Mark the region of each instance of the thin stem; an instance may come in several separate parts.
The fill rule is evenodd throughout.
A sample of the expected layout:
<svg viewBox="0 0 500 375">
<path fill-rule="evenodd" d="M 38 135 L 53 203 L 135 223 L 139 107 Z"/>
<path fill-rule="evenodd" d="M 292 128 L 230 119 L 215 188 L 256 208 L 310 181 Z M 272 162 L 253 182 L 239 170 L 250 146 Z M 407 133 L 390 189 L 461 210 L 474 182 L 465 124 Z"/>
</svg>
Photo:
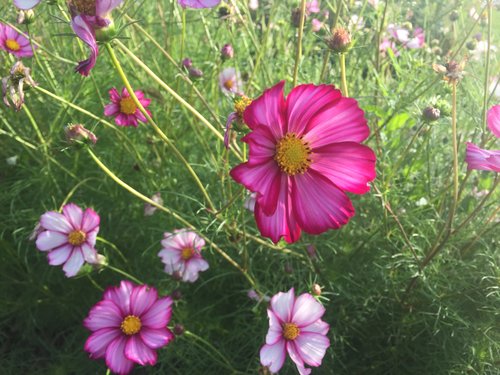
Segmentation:
<svg viewBox="0 0 500 375">
<path fill-rule="evenodd" d="M 306 0 L 301 0 L 300 15 L 300 20 L 298 32 L 297 50 L 296 51 L 295 63 L 293 77 L 293 86 L 297 86 L 297 80 L 300 61 L 302 57 L 302 43 L 303 33 L 305 18 Z"/>
<path fill-rule="evenodd" d="M 345 57 L 345 53 L 340 53 L 339 56 L 340 62 L 341 78 L 342 92 L 344 97 L 349 97 L 348 92 L 346 74 Z"/>
<path fill-rule="evenodd" d="M 122 270 L 117 268 L 110 265 L 104 265 L 104 267 L 109 269 L 123 276 L 124 276 L 137 283 L 143 285 L 144 283 L 135 277 L 126 272 Z"/>
<path fill-rule="evenodd" d="M 171 140 L 167 137 L 152 118 L 137 97 L 130 83 L 117 58 L 111 45 L 108 43 L 106 47 L 110 55 L 113 64 L 117 72 L 118 73 L 131 97 L 136 105 L 144 115 L 153 128 L 159 136 L 172 150 L 176 156 L 184 165 L 193 178 L 200 189 L 206 200 L 210 209 L 215 211 L 215 207 L 201 181 L 189 163 L 175 146 Z"/>
<path fill-rule="evenodd" d="M 483 110 L 482 115 L 482 128 L 486 130 L 487 124 L 487 118 L 488 102 L 489 94 L 488 96 L 489 88 L 489 74 L 490 60 L 491 44 L 492 22 L 492 0 L 488 0 L 488 5 L 487 11 L 488 17 L 488 30 L 487 43 L 486 60 L 484 82 Z M 487 133 L 483 133 L 483 141 L 485 138 Z"/>
<path fill-rule="evenodd" d="M 458 176 L 459 173 L 458 168 L 458 150 L 457 127 L 457 83 L 454 79 L 452 82 L 452 130 L 453 152 L 453 196 L 452 205 L 450 210 L 448 222 L 447 226 L 449 231 L 451 229 L 455 213 L 458 200 L 459 183 Z"/>
</svg>

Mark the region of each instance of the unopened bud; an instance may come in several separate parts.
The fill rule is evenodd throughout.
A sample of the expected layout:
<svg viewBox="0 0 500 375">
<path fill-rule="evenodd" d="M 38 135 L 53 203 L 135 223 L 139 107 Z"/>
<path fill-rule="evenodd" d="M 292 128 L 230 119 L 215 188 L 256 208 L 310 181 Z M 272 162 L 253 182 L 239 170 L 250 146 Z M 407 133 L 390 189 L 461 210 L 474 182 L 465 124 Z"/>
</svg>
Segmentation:
<svg viewBox="0 0 500 375">
<path fill-rule="evenodd" d="M 17 23 L 20 24 L 28 25 L 34 22 L 35 16 L 35 14 L 33 10 L 31 9 L 27 10 L 19 10 L 17 19 Z"/>
<path fill-rule="evenodd" d="M 182 292 L 178 289 L 176 289 L 172 291 L 171 295 L 172 299 L 176 300 L 177 301 L 181 299 L 182 297 Z"/>
<path fill-rule="evenodd" d="M 192 68 L 189 68 L 189 73 L 190 77 L 195 78 L 199 78 L 203 77 L 203 72 L 199 69 L 194 67 L 190 67 Z"/>
<path fill-rule="evenodd" d="M 95 145 L 98 139 L 93 133 L 80 124 L 70 124 L 64 128 L 66 138 L 69 143 L 82 142 L 87 143 L 91 143 Z"/>
<path fill-rule="evenodd" d="M 300 8 L 296 8 L 292 10 L 291 15 L 291 24 L 295 27 L 300 27 L 301 18 L 302 16 L 301 10 Z M 303 16 L 306 17 L 306 15 Z"/>
<path fill-rule="evenodd" d="M 173 331 L 176 336 L 180 336 L 180 335 L 184 334 L 185 330 L 185 327 L 181 324 L 175 324 Z"/>
<path fill-rule="evenodd" d="M 226 18 L 231 15 L 232 9 L 231 11 L 231 7 L 227 4 L 223 3 L 219 6 L 218 10 L 218 14 L 220 18 Z"/>
<path fill-rule="evenodd" d="M 477 46 L 477 40 L 475 39 L 472 40 L 466 43 L 466 48 L 471 51 L 475 50 Z"/>
<path fill-rule="evenodd" d="M 344 53 L 348 51 L 350 47 L 352 42 L 351 37 L 349 33 L 344 27 L 339 27 L 334 29 L 331 36 L 327 38 L 326 42 L 328 46 L 333 52 L 338 53 Z"/>
<path fill-rule="evenodd" d="M 429 106 L 423 110 L 422 115 L 423 119 L 428 122 L 433 122 L 439 119 L 440 117 L 440 110 L 431 106 Z"/>
<path fill-rule="evenodd" d="M 450 21 L 454 22 L 458 20 L 459 18 L 459 12 L 456 10 L 454 10 L 450 13 L 449 17 Z"/>
<path fill-rule="evenodd" d="M 226 44 L 222 47 L 221 51 L 221 55 L 222 59 L 232 59 L 234 56 L 234 50 L 231 44 Z"/>
<path fill-rule="evenodd" d="M 312 285 L 312 292 L 315 296 L 319 296 L 321 295 L 322 289 L 320 285 L 315 283 L 315 284 Z"/>
<path fill-rule="evenodd" d="M 185 67 L 187 69 L 191 68 L 193 64 L 192 59 L 188 58 L 184 58 L 181 63 L 183 67 Z"/>
<path fill-rule="evenodd" d="M 315 246 L 313 244 L 309 244 L 306 248 L 307 253 L 311 259 L 315 259 L 317 256 L 317 254 Z"/>
</svg>

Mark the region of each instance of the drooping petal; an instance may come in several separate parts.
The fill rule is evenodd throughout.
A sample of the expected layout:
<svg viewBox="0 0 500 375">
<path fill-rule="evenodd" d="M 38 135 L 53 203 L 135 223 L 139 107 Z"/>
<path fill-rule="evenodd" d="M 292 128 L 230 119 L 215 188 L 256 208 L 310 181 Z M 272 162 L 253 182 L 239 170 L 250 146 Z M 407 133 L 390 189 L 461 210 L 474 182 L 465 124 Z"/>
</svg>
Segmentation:
<svg viewBox="0 0 500 375">
<path fill-rule="evenodd" d="M 40 3 L 41 0 L 13 0 L 14 4 L 18 9 L 27 10 L 31 9 Z"/>
<path fill-rule="evenodd" d="M 121 334 L 120 330 L 115 328 L 104 328 L 96 331 L 87 339 L 84 346 L 84 350 L 90 353 L 90 358 L 96 359 L 101 358 L 105 356 L 106 350 L 110 343 L 114 340 L 118 338 Z"/>
<path fill-rule="evenodd" d="M 375 179 L 376 175 L 375 165 L 376 161 L 376 157 L 373 151 L 369 147 L 353 142 L 343 142 L 339 143 L 334 143 L 313 150 L 313 161 L 311 168 L 326 177 L 333 183 L 342 190 L 357 194 L 363 194 L 369 191 L 369 182 Z"/>
<path fill-rule="evenodd" d="M 300 369 L 304 369 L 304 362 L 297 349 L 294 341 L 288 341 L 286 344 L 286 349 L 289 355 L 292 360 L 296 365 L 300 372 Z"/>
<path fill-rule="evenodd" d="M 320 366 L 323 358 L 325 354 L 326 350 L 330 345 L 329 339 L 324 335 L 316 333 L 305 332 L 301 332 L 298 337 L 294 341 L 294 343 L 298 353 L 304 362 L 309 365 L 315 367 Z"/>
<path fill-rule="evenodd" d="M 55 249 L 51 251 L 47 254 L 48 261 L 50 265 L 54 266 L 58 266 L 66 262 L 71 254 L 73 249 L 72 245 L 67 244 L 67 245 L 62 246 Z"/>
<path fill-rule="evenodd" d="M 348 141 L 361 142 L 367 138 L 370 132 L 363 111 L 359 107 L 355 99 L 342 97 L 340 100 L 334 102 L 329 106 L 325 107 L 310 120 L 304 135 L 304 140 L 309 142 L 312 148 L 316 148 L 336 142 L 343 142 Z"/>
<path fill-rule="evenodd" d="M 121 311 L 123 316 L 126 316 L 130 314 L 130 296 L 135 285 L 132 282 L 123 280 L 125 281 L 121 281 L 120 286 L 116 287 L 111 287 L 106 290 L 104 294 L 104 300 L 111 300 Z"/>
<path fill-rule="evenodd" d="M 127 341 L 127 337 L 122 336 L 112 341 L 108 346 L 105 355 L 106 363 L 107 367 L 112 371 L 120 375 L 125 375 L 131 372 L 134 366 L 134 362 L 125 357 L 125 348 Z"/>
<path fill-rule="evenodd" d="M 84 261 L 84 258 L 81 250 L 80 247 L 75 247 L 72 252 L 72 253 L 65 264 L 64 263 L 63 270 L 65 272 L 66 277 L 71 277 L 75 276 L 83 265 Z"/>
<path fill-rule="evenodd" d="M 295 175 L 293 180 L 292 191 L 293 210 L 294 216 L 302 229 L 306 232 L 312 234 L 319 234 L 324 232 L 329 229 L 336 229 L 346 224 L 354 214 L 354 209 L 350 200 L 344 192 L 339 189 L 326 178 L 312 170 L 310 170 L 301 175 Z"/>
<path fill-rule="evenodd" d="M 89 47 L 90 51 L 90 55 L 88 59 L 81 61 L 75 69 L 79 73 L 84 76 L 88 76 L 91 70 L 95 65 L 99 51 L 95 37 L 95 32 L 91 25 L 86 21 L 84 17 L 78 15 L 71 20 L 71 26 L 76 35 Z"/>
<path fill-rule="evenodd" d="M 152 365 L 156 364 L 157 359 L 157 355 L 155 351 L 146 345 L 144 343 L 140 337 L 140 335 L 134 335 L 129 337 L 125 347 L 125 357 L 141 365 Z"/>
<path fill-rule="evenodd" d="M 119 308 L 113 301 L 109 300 L 102 300 L 92 307 L 88 315 L 84 320 L 83 323 L 86 328 L 92 331 L 96 331 L 107 328 L 111 328 L 119 330 L 119 328 L 123 320 L 123 315 Z"/>
<path fill-rule="evenodd" d="M 272 373 L 277 373 L 282 367 L 284 363 L 286 357 L 285 340 L 280 340 L 273 345 L 265 345 L 261 348 L 260 353 L 260 361 L 263 366 L 267 366 Z"/>
<path fill-rule="evenodd" d="M 255 206 L 254 216 L 255 216 L 257 225 L 262 235 L 269 238 L 276 243 L 283 237 L 289 244 L 297 241 L 300 238 L 301 230 L 295 219 L 292 211 L 289 178 L 281 178 L 280 195 L 278 196 L 277 207 L 275 211 L 272 215 L 266 215 L 260 206 L 258 200 Z"/>
<path fill-rule="evenodd" d="M 489 109 L 489 110 L 487 114 L 487 119 L 488 127 L 497 138 L 500 138 L 500 105 L 496 105 Z"/>
<path fill-rule="evenodd" d="M 287 97 L 286 101 L 288 128 L 288 132 L 296 133 L 299 137 L 308 126 L 312 118 L 324 108 L 330 107 L 341 99 L 342 95 L 340 90 L 335 89 L 333 85 L 321 85 L 317 86 L 312 84 L 306 84 L 295 87 Z"/>
<path fill-rule="evenodd" d="M 198 258 L 192 257 L 186 264 L 185 269 L 183 273 L 183 281 L 189 282 L 193 282 L 197 280 L 200 272 L 206 271 L 209 267 L 208 262 L 202 258 Z"/>
<path fill-rule="evenodd" d="M 299 328 L 302 327 L 308 326 L 323 316 L 325 309 L 313 296 L 308 293 L 304 293 L 297 298 L 294 305 L 291 319 Z"/>
<path fill-rule="evenodd" d="M 42 251 L 46 251 L 57 248 L 67 243 L 68 243 L 68 235 L 58 232 L 48 230 L 39 234 L 36 241 L 36 245 L 38 249 Z"/>
<path fill-rule="evenodd" d="M 282 328 L 281 324 L 282 324 L 279 319 L 272 310 L 268 309 L 267 311 L 269 319 L 269 328 L 268 332 L 266 336 L 266 344 L 270 345 L 274 345 L 278 340 L 283 339 L 282 334 L 283 329 Z"/>
<path fill-rule="evenodd" d="M 132 314 L 140 317 L 145 312 L 149 310 L 158 298 L 158 294 L 155 288 L 151 288 L 146 285 L 135 287 L 131 294 L 130 299 L 130 309 Z"/>
<path fill-rule="evenodd" d="M 71 225 L 74 230 L 78 230 L 81 229 L 81 225 L 83 214 L 82 210 L 80 207 L 73 203 L 69 203 L 64 206 L 62 211 Z"/>
<path fill-rule="evenodd" d="M 465 161 L 468 163 L 468 169 L 484 170 L 489 171 L 500 172 L 500 150 L 488 150 L 482 149 L 472 143 L 468 142 L 467 144 Z"/>
<path fill-rule="evenodd" d="M 115 8 L 119 6 L 123 1 L 124 0 L 96 0 L 96 16 L 103 17 L 104 17 L 109 13 Z"/>
<path fill-rule="evenodd" d="M 287 292 L 280 292 L 273 296 L 270 302 L 271 309 L 275 316 L 279 319 L 281 323 L 286 323 L 290 322 L 292 317 L 292 313 L 295 301 L 294 288 L 292 288 Z"/>
<path fill-rule="evenodd" d="M 172 312 L 172 307 L 173 301 L 171 297 L 166 297 L 159 299 L 150 307 L 148 311 L 144 313 L 141 317 L 141 321 L 144 327 L 155 329 L 162 329 L 166 327 L 171 318 Z"/>
<path fill-rule="evenodd" d="M 89 232 L 94 230 L 99 226 L 100 222 L 100 218 L 98 214 L 92 209 L 91 208 L 87 208 L 84 213 L 83 216 L 82 225 L 81 229 L 85 232 Z"/>
<path fill-rule="evenodd" d="M 259 98 L 254 100 L 245 110 L 243 115 L 244 121 L 252 130 L 258 126 L 263 125 L 269 127 L 275 139 L 281 139 L 287 130 L 285 117 L 286 109 L 286 105 L 283 92 L 285 82 L 283 80 L 273 87 L 264 91 L 264 92 Z"/>
<path fill-rule="evenodd" d="M 173 334 L 168 328 L 154 329 L 143 327 L 140 332 L 141 338 L 146 345 L 152 349 L 157 349 L 162 347 L 166 345 L 175 338 Z"/>
<path fill-rule="evenodd" d="M 55 231 L 68 234 L 73 229 L 68 221 L 65 216 L 61 214 L 56 212 L 51 211 L 42 215 L 40 221 L 41 227 L 47 230 Z"/>
</svg>

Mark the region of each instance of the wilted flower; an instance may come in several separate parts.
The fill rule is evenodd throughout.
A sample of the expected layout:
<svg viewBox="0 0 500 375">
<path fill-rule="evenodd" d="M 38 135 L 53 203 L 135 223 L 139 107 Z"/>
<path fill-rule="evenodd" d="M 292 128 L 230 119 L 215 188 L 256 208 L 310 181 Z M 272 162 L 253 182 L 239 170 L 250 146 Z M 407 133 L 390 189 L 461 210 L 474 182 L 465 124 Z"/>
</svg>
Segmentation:
<svg viewBox="0 0 500 375">
<path fill-rule="evenodd" d="M 338 53 L 344 53 L 348 51 L 351 45 L 351 37 L 349 32 L 345 28 L 341 27 L 338 27 L 333 30 L 332 35 L 327 38 L 326 42 L 328 46 L 333 52 Z"/>
<path fill-rule="evenodd" d="M 371 187 L 367 184 L 375 178 L 375 155 L 369 147 L 359 144 L 370 135 L 367 122 L 355 99 L 342 97 L 341 92 L 330 85 L 320 85 L 306 84 L 295 87 L 285 99 L 283 91 L 284 85 L 283 81 L 266 91 L 249 105 L 243 115 L 245 123 L 252 131 L 241 140 L 249 144 L 249 161 L 233 168 L 230 173 L 233 179 L 258 195 L 255 207 L 255 218 L 261 234 L 277 242 L 283 237 L 289 244 L 298 240 L 302 230 L 311 234 L 319 234 L 329 229 L 335 229 L 345 225 L 354 214 L 352 203 L 344 191 L 359 194 L 367 193 Z"/>
<path fill-rule="evenodd" d="M 28 87 L 33 87 L 38 85 L 32 78 L 30 74 L 31 70 L 25 66 L 21 61 L 17 61 L 10 70 L 10 75 L 6 77 L 2 78 L 2 95 L 4 103 L 10 108 L 9 97 L 12 102 L 16 111 L 20 110 L 24 102 L 24 89 L 25 85 Z"/>
<path fill-rule="evenodd" d="M 94 359 L 105 358 L 106 366 L 115 373 L 125 375 L 131 372 L 135 363 L 143 366 L 156 364 L 157 360 L 156 350 L 167 345 L 174 339 L 174 335 L 167 327 L 172 315 L 172 297 L 158 298 L 158 293 L 155 288 L 144 285 L 139 286 L 127 281 L 121 281 L 120 286 L 108 288 L 105 292 L 102 300 L 93 306 L 83 323 L 92 333 L 85 343 L 84 350 L 90 354 L 90 358 Z"/>
<path fill-rule="evenodd" d="M 40 219 L 40 224 L 43 229 L 38 235 L 36 241 L 36 245 L 39 250 L 47 253 L 48 260 L 50 265 L 57 266 L 64 264 L 63 269 L 67 277 L 72 277 L 76 275 L 84 263 L 84 262 L 93 263 L 97 261 L 97 253 L 94 247 L 99 229 L 100 217 L 94 210 L 87 208 L 84 213 L 76 204 L 70 203 L 64 206 L 61 213 L 53 211 L 48 212 L 42 215 Z"/>
<path fill-rule="evenodd" d="M 230 59 L 234 57 L 234 50 L 231 44 L 226 44 L 222 47 L 221 51 L 221 55 L 223 59 Z"/>
<path fill-rule="evenodd" d="M 4 50 L 18 58 L 28 57 L 32 57 L 34 53 L 31 45 L 29 40 L 14 29 L 10 26 L 2 23 L 0 23 L 0 49 Z M 36 46 L 33 47 L 37 48 Z"/>
<path fill-rule="evenodd" d="M 83 142 L 88 141 L 95 145 L 98 139 L 92 132 L 87 129 L 81 124 L 71 124 L 65 127 L 65 133 L 67 141 L 71 143 L 76 142 Z"/>
<path fill-rule="evenodd" d="M 260 349 L 260 360 L 262 365 L 267 366 L 272 373 L 277 373 L 283 366 L 287 352 L 299 371 L 301 375 L 309 374 L 311 370 L 306 368 L 305 365 L 316 367 L 320 366 L 326 351 L 330 344 L 327 334 L 329 330 L 329 325 L 321 319 L 326 309 L 310 294 L 305 293 L 296 298 L 293 287 L 287 294 L 281 292 L 272 297 L 268 311 L 269 328 L 266 338 L 266 344 Z"/>
<path fill-rule="evenodd" d="M 178 2 L 182 7 L 197 8 L 211 8 L 217 6 L 222 1 L 220 0 L 178 0 Z"/>
<path fill-rule="evenodd" d="M 234 111 L 228 117 L 226 124 L 224 139 L 225 148 L 229 149 L 230 140 L 231 136 L 231 130 L 233 122 L 235 122 L 238 124 L 243 124 L 243 114 L 246 108 L 251 104 L 252 100 L 244 95 L 242 95 L 235 98 L 234 103 Z"/>
<path fill-rule="evenodd" d="M 145 203 L 144 206 L 144 216 L 152 216 L 157 209 L 157 207 L 149 203 Z M 151 200 L 160 205 L 163 205 L 164 202 L 161 196 L 160 192 L 158 192 L 151 196 Z"/>
<path fill-rule="evenodd" d="M 241 81 L 240 75 L 235 68 L 229 67 L 231 68 L 226 68 L 220 73 L 219 78 L 219 85 L 223 92 L 228 93 L 239 94 L 241 95 L 242 82 Z"/>
<path fill-rule="evenodd" d="M 165 266 L 165 272 L 171 275 L 177 274 L 179 278 L 186 282 L 193 282 L 197 280 L 200 272 L 207 270 L 209 267 L 208 262 L 201 256 L 201 250 L 205 243 L 204 239 L 194 232 L 188 229 L 183 229 L 179 230 L 175 230 L 174 233 L 165 232 L 164 238 L 161 242 L 163 248 L 158 254 Z"/>
<path fill-rule="evenodd" d="M 111 116 L 115 117 L 115 123 L 120 126 L 131 126 L 138 127 L 138 121 L 146 123 L 147 119 L 136 104 L 125 87 L 123 87 L 120 95 L 115 87 L 109 90 L 109 95 L 112 102 L 104 107 L 104 114 L 107 116 Z M 133 91 L 144 108 L 146 108 L 151 104 L 151 99 L 145 98 L 143 91 Z M 151 116 L 151 112 L 146 109 L 147 113 Z"/>
<path fill-rule="evenodd" d="M 444 65 L 438 64 L 432 64 L 434 71 L 443 75 L 443 79 L 448 82 L 452 83 L 457 82 L 463 78 L 464 72 L 465 60 L 460 63 L 452 60 Z"/>
</svg>

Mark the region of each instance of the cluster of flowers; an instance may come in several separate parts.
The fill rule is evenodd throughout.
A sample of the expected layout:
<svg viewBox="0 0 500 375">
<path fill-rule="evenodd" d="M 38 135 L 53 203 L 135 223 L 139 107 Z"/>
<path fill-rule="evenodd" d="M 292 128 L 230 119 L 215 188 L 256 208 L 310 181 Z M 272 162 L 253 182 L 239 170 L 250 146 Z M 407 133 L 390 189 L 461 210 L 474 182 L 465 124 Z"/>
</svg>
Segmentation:
<svg viewBox="0 0 500 375">
<path fill-rule="evenodd" d="M 387 27 L 387 31 L 390 37 L 385 37 L 382 41 L 379 47 L 381 52 L 386 52 L 390 48 L 393 52 L 395 56 L 399 55 L 398 45 L 403 48 L 414 49 L 419 49 L 423 47 L 425 43 L 425 35 L 423 29 L 418 27 L 412 31 L 407 27 L 391 24 Z"/>
</svg>

